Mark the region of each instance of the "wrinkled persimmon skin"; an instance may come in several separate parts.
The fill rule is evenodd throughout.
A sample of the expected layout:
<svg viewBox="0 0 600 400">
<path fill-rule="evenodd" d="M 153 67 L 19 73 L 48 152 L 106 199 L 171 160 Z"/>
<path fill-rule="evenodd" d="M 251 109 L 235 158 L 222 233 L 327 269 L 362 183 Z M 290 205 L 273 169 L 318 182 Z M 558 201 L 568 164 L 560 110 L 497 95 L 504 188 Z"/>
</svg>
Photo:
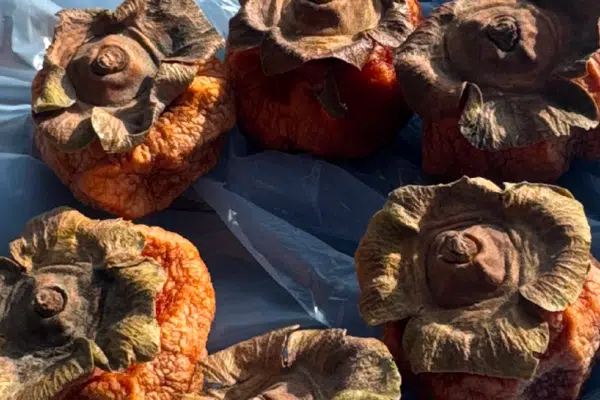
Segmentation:
<svg viewBox="0 0 600 400">
<path fill-rule="evenodd" d="M 566 172 L 573 158 L 579 157 L 591 160 L 600 158 L 600 128 L 589 131 L 580 131 L 571 137 L 539 142 L 523 147 L 494 151 L 479 150 L 472 146 L 459 132 L 458 123 L 460 116 L 457 109 L 455 116 L 447 114 L 441 119 L 436 121 L 423 118 L 423 168 L 426 173 L 450 181 L 457 179 L 464 175 L 472 177 L 484 177 L 497 182 L 510 181 L 515 182 L 524 181 L 553 183 Z M 588 63 L 588 75 L 575 81 L 587 89 L 600 107 L 600 54 L 596 54 Z"/>
<path fill-rule="evenodd" d="M 410 0 L 407 2 L 410 12 L 410 21 L 415 27 L 424 19 L 423 14 L 421 6 L 419 1 L 417 0 Z"/>
<path fill-rule="evenodd" d="M 296 69 L 286 73 L 267 77 L 262 73 L 259 48 L 230 51 L 227 56 L 227 63 L 235 85 L 238 122 L 245 133 L 267 149 L 294 152 L 307 152 L 320 157 L 347 159 L 364 157 L 375 151 L 393 137 L 412 114 L 407 108 L 397 81 L 390 50 L 377 44 L 362 70 L 338 60 L 317 60 L 308 62 Z M 338 119 L 331 117 L 323 107 L 316 96 L 330 66 L 336 80 L 341 102 L 347 106 L 347 116 Z"/>
<path fill-rule="evenodd" d="M 70 399 L 94 400 L 107 399 L 129 400 L 178 399 L 184 394 L 189 393 L 198 361 L 207 355 L 206 346 L 211 324 L 215 316 L 216 306 L 215 294 L 207 268 L 195 247 L 186 239 L 157 227 L 137 225 L 136 229 L 144 235 L 147 241 L 142 255 L 155 259 L 162 265 L 168 275 L 164 288 L 157 298 L 156 309 L 157 319 L 161 329 L 161 351 L 155 359 L 147 363 L 133 365 L 122 373 L 104 373 L 97 369 L 97 374 L 81 385 L 72 388 L 60 398 L 65 400 Z"/>
<path fill-rule="evenodd" d="M 58 150 L 39 132 L 35 131 L 35 141 L 43 159 L 82 202 L 127 219 L 135 219 L 166 208 L 194 181 L 214 167 L 224 142 L 224 134 L 235 125 L 235 115 L 233 95 L 222 63 L 214 57 L 203 65 L 191 85 L 159 118 L 152 128 L 144 143 L 127 153 L 119 154 L 106 154 L 97 140 L 85 148 L 74 152 L 63 152 Z M 33 84 L 33 92 L 40 90 L 40 79 L 39 74 Z"/>
<path fill-rule="evenodd" d="M 442 178 L 445 181 L 451 181 L 466 175 L 472 177 L 484 177 L 496 182 L 510 181 L 551 182 L 555 181 L 567 170 L 575 142 L 569 139 L 539 142 L 525 147 L 494 151 L 479 150 L 472 146 L 461 134 L 458 130 L 459 116 L 446 118 L 438 122 L 423 120 L 422 141 L 423 169 L 427 174 Z"/>
<path fill-rule="evenodd" d="M 550 343 L 546 352 L 542 355 L 536 378 L 531 382 L 458 373 L 454 374 L 425 374 L 415 375 L 411 373 L 408 365 L 402 354 L 401 339 L 406 321 L 389 323 L 384 326 L 384 341 L 396 359 L 404 381 L 409 381 L 416 385 L 419 392 L 419 398 L 437 400 L 457 400 L 474 399 L 497 400 L 576 400 L 583 385 L 590 373 L 600 346 L 600 272 L 599 265 L 596 261 L 588 276 L 578 300 L 561 313 L 549 313 L 544 317 L 550 327 Z"/>
</svg>

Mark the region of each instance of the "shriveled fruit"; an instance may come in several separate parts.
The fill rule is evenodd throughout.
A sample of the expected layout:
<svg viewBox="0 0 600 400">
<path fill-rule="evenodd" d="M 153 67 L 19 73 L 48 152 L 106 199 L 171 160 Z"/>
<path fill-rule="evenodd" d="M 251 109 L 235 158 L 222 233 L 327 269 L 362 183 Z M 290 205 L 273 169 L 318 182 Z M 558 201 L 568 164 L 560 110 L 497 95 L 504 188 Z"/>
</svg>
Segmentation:
<svg viewBox="0 0 600 400">
<path fill-rule="evenodd" d="M 367 156 L 389 141 L 412 115 L 406 107 L 395 74 L 391 51 L 402 43 L 421 18 L 421 10 L 417 0 L 392 0 L 378 1 L 247 0 L 230 22 L 226 61 L 235 87 L 238 121 L 243 131 L 267 149 L 295 152 L 307 152 L 319 156 L 344 159 Z"/>
<path fill-rule="evenodd" d="M 558 1 L 490 0 L 475 1 L 457 0 L 440 6 L 395 53 L 396 71 L 407 102 L 423 119 L 423 168 L 428 173 L 449 181 L 464 176 L 480 176 L 497 181 L 517 181 L 553 182 L 567 170 L 572 159 L 587 152 L 587 157 L 598 158 L 600 152 L 590 148 L 591 144 L 598 141 L 596 129 L 599 123 L 596 95 L 599 85 L 596 63 L 592 57 L 599 47 L 598 22 L 600 3 L 590 0 L 579 0 L 573 5 Z"/>
<path fill-rule="evenodd" d="M 401 379 L 392 357 L 384 344 L 375 339 L 347 336 L 345 331 L 340 329 L 320 330 L 299 330 L 297 325 L 264 334 L 214 354 L 200 362 L 196 379 L 199 384 L 183 400 L 208 400 L 213 399 L 246 400 L 252 398 L 315 400 L 319 399 L 344 400 L 399 400 Z"/>
<path fill-rule="evenodd" d="M 0 329 L 4 340 L 0 353 L 0 368 L 4 382 L 0 387 L 0 394 L 3 399 L 43 400 L 50 399 L 178 399 L 187 392 L 195 372 L 197 361 L 206 355 L 206 342 L 215 311 L 215 295 L 207 269 L 194 246 L 180 236 L 158 228 L 136 225 L 120 220 L 91 220 L 73 209 L 60 208 L 38 216 L 28 223 L 22 236 L 10 244 L 11 259 L 3 259 L 0 268 L 3 279 L 0 289 Z"/>
<path fill-rule="evenodd" d="M 235 125 L 234 99 L 224 67 L 214 55 L 224 41 L 211 25 L 193 0 L 170 2 L 151 0 L 127 0 L 114 11 L 69 9 L 61 12 L 53 41 L 47 52 L 42 70 L 37 74 L 32 85 L 32 104 L 35 127 L 35 141 L 43 159 L 81 201 L 125 218 L 137 218 L 165 208 L 195 180 L 214 166 L 223 143 L 225 133 Z"/>
<path fill-rule="evenodd" d="M 373 217 L 355 255 L 359 283 L 361 290 L 360 311 L 368 324 L 385 326 L 384 341 L 396 358 L 402 373 L 414 383 L 421 396 L 434 399 L 453 400 L 468 398 L 515 400 L 575 400 L 592 367 L 600 345 L 600 272 L 597 261 L 590 255 L 591 233 L 581 204 L 566 190 L 555 186 L 528 183 L 508 184 L 502 189 L 484 178 L 463 178 L 450 184 L 434 186 L 407 186 L 392 192 L 384 208 Z"/>
</svg>

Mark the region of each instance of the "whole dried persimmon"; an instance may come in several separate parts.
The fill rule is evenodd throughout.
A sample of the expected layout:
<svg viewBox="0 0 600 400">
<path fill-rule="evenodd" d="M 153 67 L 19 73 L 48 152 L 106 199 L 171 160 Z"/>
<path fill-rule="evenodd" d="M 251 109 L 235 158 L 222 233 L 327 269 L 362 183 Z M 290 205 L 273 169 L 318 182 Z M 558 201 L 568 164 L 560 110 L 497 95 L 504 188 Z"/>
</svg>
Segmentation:
<svg viewBox="0 0 600 400">
<path fill-rule="evenodd" d="M 36 217 L 28 223 L 22 235 L 10 244 L 11 259 L 0 259 L 0 333 L 3 339 L 0 351 L 0 372 L 4 383 L 0 386 L 0 397 L 7 400 L 136 399 L 178 399 L 188 392 L 196 371 L 197 362 L 206 355 L 206 343 L 215 312 L 215 295 L 208 271 L 195 247 L 182 237 L 159 228 L 133 224 L 122 220 L 91 220 L 71 208 L 59 208 Z"/>
<path fill-rule="evenodd" d="M 263 334 L 211 355 L 200 362 L 195 381 L 199 383 L 198 388 L 194 387 L 182 400 L 245 400 L 249 399 L 348 400 L 396 400 L 400 398 L 401 377 L 389 351 L 383 343 L 373 338 L 361 338 L 349 336 L 343 329 L 313 330 L 302 330 L 296 325 Z"/>
<path fill-rule="evenodd" d="M 565 172 L 574 157 L 599 158 L 598 131 L 599 118 L 597 97 L 599 81 L 597 62 L 592 58 L 599 48 L 598 21 L 600 14 L 600 3 L 593 0 L 578 0 L 574 3 L 555 1 L 498 0 L 457 0 L 441 6 L 399 47 L 395 55 L 396 73 L 408 104 L 423 119 L 423 169 L 429 174 L 451 181 L 464 175 L 484 177 L 498 182 L 511 181 L 553 182 Z"/>
<path fill-rule="evenodd" d="M 234 85 L 238 122 L 243 132 L 267 149 L 295 152 L 306 152 L 323 157 L 347 159 L 367 156 L 390 141 L 412 114 L 405 105 L 393 66 L 392 51 L 407 37 L 421 18 L 420 4 L 415 0 L 356 1 L 344 0 L 329 1 L 313 0 L 247 0 L 231 20 L 227 44 L 226 62 Z"/>
<path fill-rule="evenodd" d="M 555 186 L 527 183 L 507 184 L 503 189 L 485 178 L 464 178 L 449 184 L 433 186 L 406 186 L 391 193 L 386 204 L 372 219 L 355 255 L 360 291 L 360 311 L 368 324 L 385 326 L 384 340 L 397 362 L 403 376 L 422 398 L 445 400 L 482 399 L 527 400 L 576 400 L 591 371 L 600 349 L 600 265 L 590 253 L 591 233 L 582 205 L 566 190 Z"/>
<path fill-rule="evenodd" d="M 210 24 L 194 1 L 125 0 L 115 11 L 69 9 L 60 12 L 52 44 L 47 51 L 42 70 L 36 75 L 32 87 L 32 105 L 35 128 L 35 141 L 42 158 L 82 202 L 125 218 L 133 219 L 164 209 L 196 179 L 213 168 L 224 142 L 224 134 L 235 125 L 234 100 L 225 69 L 214 54 L 225 41 Z"/>
</svg>

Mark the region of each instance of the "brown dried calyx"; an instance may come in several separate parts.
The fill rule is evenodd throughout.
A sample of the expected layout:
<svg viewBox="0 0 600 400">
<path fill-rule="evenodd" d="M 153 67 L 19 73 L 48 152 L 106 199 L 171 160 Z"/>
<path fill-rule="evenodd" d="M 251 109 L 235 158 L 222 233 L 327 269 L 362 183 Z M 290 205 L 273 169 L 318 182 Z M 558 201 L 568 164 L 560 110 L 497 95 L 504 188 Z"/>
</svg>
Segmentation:
<svg viewBox="0 0 600 400">
<path fill-rule="evenodd" d="M 36 289 L 33 300 L 33 309 L 37 315 L 38 315 L 42 318 L 49 318 L 58 314 L 64 310 L 68 296 L 66 292 L 61 288 L 57 286 L 53 286 L 51 287 L 44 287 Z"/>
<path fill-rule="evenodd" d="M 565 2 L 546 0 L 533 2 L 524 0 L 457 0 L 440 6 L 396 52 L 396 70 L 409 106 L 426 119 L 436 119 L 460 115 L 459 126 L 461 134 L 477 149 L 497 151 L 508 148 L 524 146 L 547 139 L 571 136 L 576 129 L 594 129 L 599 123 L 598 109 L 590 93 L 570 79 L 587 75 L 586 62 L 599 49 L 598 16 L 600 12 L 600 3 L 594 0 L 578 0 L 579 5 L 567 6 Z"/>
<path fill-rule="evenodd" d="M 500 229 L 491 225 L 475 225 L 459 230 L 445 231 L 436 237 L 426 256 L 427 278 L 430 290 L 438 305 L 449 308 L 468 306 L 496 295 L 498 290 L 508 277 L 514 286 L 518 281 L 518 268 L 514 265 L 516 261 L 515 254 L 516 250 L 508 235 Z M 511 272 L 513 276 L 507 277 Z"/>
<path fill-rule="evenodd" d="M 288 72 L 311 60 L 335 58 L 360 68 L 366 63 L 374 47 L 374 41 L 385 46 L 396 47 L 401 44 L 414 28 L 410 19 L 410 10 L 405 0 L 246 0 L 241 2 L 241 9 L 230 21 L 229 33 L 226 46 L 230 50 L 243 50 L 260 47 L 263 72 L 267 75 L 273 75 Z"/>
<path fill-rule="evenodd" d="M 74 151 L 85 147 L 97 137 L 106 153 L 120 153 L 129 151 L 144 141 L 149 129 L 166 107 L 188 88 L 202 63 L 212 57 L 224 41 L 211 25 L 193 0 L 168 1 L 154 0 L 127 0 L 114 11 L 92 9 L 88 10 L 61 10 L 53 41 L 47 52 L 43 68 L 39 73 L 43 78 L 42 88 L 31 102 L 36 124 L 59 150 Z"/>
<path fill-rule="evenodd" d="M 198 373 L 203 375 L 203 388 L 201 393 L 184 396 L 185 400 L 218 399 L 245 400 L 250 398 L 289 399 L 324 399 L 339 400 L 362 399 L 395 400 L 400 398 L 401 377 L 391 355 L 383 343 L 375 339 L 348 337 L 343 329 L 323 330 L 299 330 L 297 325 L 268 333 L 243 342 L 210 356 L 199 364 Z"/>
<path fill-rule="evenodd" d="M 510 16 L 501 16 L 494 19 L 486 28 L 488 38 L 501 50 L 505 52 L 514 51 L 521 37 L 520 32 L 516 19 Z"/>
<path fill-rule="evenodd" d="M 96 367 L 109 371 L 125 369 L 135 362 L 150 361 L 160 352 L 160 330 L 155 317 L 155 300 L 167 277 L 162 267 L 153 260 L 143 257 L 144 237 L 127 223 L 119 220 L 98 221 L 90 220 L 75 210 L 60 208 L 37 217 L 28 223 L 22 236 L 10 244 L 11 259 L 0 258 L 0 332 L 3 342 L 0 352 L 0 373 L 4 382 L 0 387 L 0 399 L 52 399 L 71 385 L 91 375 Z"/>
<path fill-rule="evenodd" d="M 131 63 L 127 52 L 123 48 L 116 45 L 108 45 L 99 49 L 95 59 L 91 62 L 91 72 L 99 76 L 104 76 L 122 71 L 124 69 Z"/>
<path fill-rule="evenodd" d="M 433 186 L 406 186 L 392 192 L 384 208 L 373 217 L 355 255 L 358 278 L 361 291 L 360 310 L 367 323 L 375 325 L 408 319 L 401 345 L 413 372 L 468 373 L 505 378 L 530 379 L 535 375 L 540 355 L 545 352 L 549 343 L 549 328 L 542 316 L 531 311 L 562 312 L 579 297 L 590 268 L 591 233 L 582 206 L 567 190 L 553 186 L 527 183 L 507 184 L 502 189 L 484 178 L 463 178 L 450 184 Z"/>
</svg>

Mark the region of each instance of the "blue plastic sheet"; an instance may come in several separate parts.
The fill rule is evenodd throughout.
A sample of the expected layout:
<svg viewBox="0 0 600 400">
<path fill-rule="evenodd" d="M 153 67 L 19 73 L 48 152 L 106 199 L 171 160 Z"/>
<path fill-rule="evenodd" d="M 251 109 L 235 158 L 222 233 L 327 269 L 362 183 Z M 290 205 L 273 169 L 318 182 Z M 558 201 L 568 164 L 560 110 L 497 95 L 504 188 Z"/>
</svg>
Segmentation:
<svg viewBox="0 0 600 400">
<path fill-rule="evenodd" d="M 378 335 L 377 331 L 364 326 L 357 309 L 358 288 L 354 271 L 353 254 L 372 214 L 383 205 L 388 192 L 402 185 L 428 182 L 420 171 L 420 123 L 416 117 L 400 134 L 395 146 L 360 162 L 335 164 L 304 155 L 293 155 L 256 149 L 236 129 L 230 134 L 226 150 L 216 169 L 197 182 L 167 210 L 137 222 L 161 226 L 185 236 L 198 247 L 211 272 L 217 295 L 217 315 L 209 341 L 209 351 L 214 351 L 268 330 L 297 323 L 307 327 L 325 326 L 346 328 L 354 335 Z M 50 43 L 56 12 L 65 7 L 91 7 L 114 8 L 121 0 L 0 0 L 0 194 L 2 223 L 0 227 L 0 254 L 5 254 L 8 242 L 19 234 L 26 220 L 59 205 L 73 206 L 93 217 L 107 216 L 77 203 L 52 172 L 32 156 L 30 107 L 30 83 L 43 58 L 44 50 Z M 600 256 L 600 163 L 577 163 L 559 183 L 572 191 L 585 205 L 594 237 L 593 254 Z M 235 0 L 198 0 L 199 4 L 221 33 L 226 35 L 228 20 L 239 8 Z M 583 400 L 600 399 L 600 370 L 596 369 L 586 388 Z M 422 2 L 426 13 L 441 2 Z"/>
</svg>

